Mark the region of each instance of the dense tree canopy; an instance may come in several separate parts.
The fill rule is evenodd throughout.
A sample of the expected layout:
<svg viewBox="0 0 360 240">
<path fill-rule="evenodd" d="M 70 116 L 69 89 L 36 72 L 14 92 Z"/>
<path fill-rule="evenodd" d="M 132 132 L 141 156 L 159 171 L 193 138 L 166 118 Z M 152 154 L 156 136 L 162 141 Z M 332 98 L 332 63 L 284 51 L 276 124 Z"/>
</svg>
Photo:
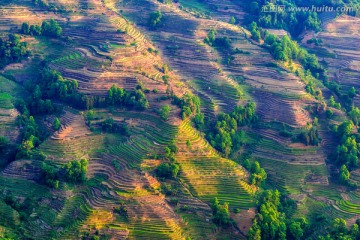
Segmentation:
<svg viewBox="0 0 360 240">
<path fill-rule="evenodd" d="M 41 173 L 40 180 L 48 186 L 57 189 L 59 186 L 59 182 L 58 177 L 59 179 L 58 173 L 58 169 L 55 167 L 51 165 L 44 162 L 43 162 L 41 166 Z"/>
<path fill-rule="evenodd" d="M 321 30 L 321 23 L 316 12 L 308 11 L 291 11 L 288 9 L 293 9 L 298 6 L 306 5 L 311 7 L 311 4 L 305 4 L 302 0 L 302 2 L 290 0 L 283 0 L 275 2 L 268 0 L 255 0 L 243 6 L 252 15 L 248 18 L 251 20 L 255 20 L 261 27 L 268 28 L 275 28 L 284 29 L 288 31 L 295 36 L 299 35 L 303 30 L 313 30 L 317 31 Z M 276 9 L 278 5 L 285 6 L 286 10 Z M 236 1 L 242 4 L 239 0 Z M 318 3 L 317 5 L 323 5 Z"/>
<path fill-rule="evenodd" d="M 274 58 L 281 61 L 297 60 L 303 65 L 306 70 L 310 70 L 314 74 L 320 74 L 324 72 L 323 68 L 320 65 L 317 58 L 314 54 L 310 54 L 304 49 L 299 47 L 298 42 L 293 41 L 286 35 L 280 39 L 277 37 L 267 32 L 265 39 L 265 43 L 270 46 L 270 51 Z"/>
<path fill-rule="evenodd" d="M 129 92 L 115 85 L 114 85 L 109 89 L 107 97 L 107 102 L 112 105 L 121 106 L 130 108 L 134 108 L 138 110 L 144 110 L 148 108 L 149 106 L 148 100 L 147 100 L 145 95 L 142 89 L 138 89 L 132 92 Z"/>
<path fill-rule="evenodd" d="M 162 163 L 157 167 L 156 172 L 157 176 L 165 178 L 176 178 L 178 174 L 180 168 L 178 164 L 172 163 Z"/>
<path fill-rule="evenodd" d="M 43 21 L 41 26 L 35 25 L 29 25 L 29 24 L 25 22 L 22 24 L 20 32 L 23 34 L 28 34 L 36 36 L 40 36 L 40 35 L 52 37 L 60 37 L 62 33 L 62 29 L 60 25 L 53 19 L 49 20 L 51 21 Z"/>
<path fill-rule="evenodd" d="M 0 37 L 0 69 L 11 63 L 16 63 L 26 58 L 30 55 L 30 51 L 28 50 L 26 42 L 21 42 L 20 39 L 19 35 L 9 34 L 6 39 L 1 39 Z"/>
<path fill-rule="evenodd" d="M 184 119 L 192 115 L 192 114 L 199 113 L 200 111 L 200 100 L 197 96 L 188 93 L 183 95 L 182 98 L 176 97 L 178 96 L 173 96 L 173 100 L 172 103 L 180 107 L 181 111 L 181 115 L 183 119 Z"/>
<path fill-rule="evenodd" d="M 168 118 L 170 114 L 171 109 L 170 106 L 166 105 L 164 106 L 162 106 L 159 112 L 160 117 L 165 121 L 169 119 Z"/>
<path fill-rule="evenodd" d="M 67 163 L 63 168 L 65 171 L 65 179 L 70 182 L 75 183 L 81 183 L 85 181 L 86 180 L 86 176 L 88 165 L 88 161 L 85 159 L 81 159 L 80 161 L 74 160 Z"/>
<path fill-rule="evenodd" d="M 280 212 L 278 208 L 280 207 L 280 193 L 276 190 L 274 191 L 268 190 L 263 193 L 260 202 L 259 209 L 259 213 L 257 214 L 252 227 L 250 229 L 248 235 L 248 239 L 264 239 L 275 240 L 286 239 L 286 233 L 287 229 L 285 221 L 285 214 Z"/>
<path fill-rule="evenodd" d="M 239 106 L 235 107 L 234 111 L 228 114 L 223 113 L 219 114 L 217 121 L 211 122 L 208 125 L 207 137 L 212 146 L 216 148 L 219 151 L 225 154 L 226 156 L 230 154 L 234 146 L 238 147 L 240 143 L 240 136 L 241 132 L 238 130 L 238 126 L 244 126 L 254 122 L 258 119 L 255 113 L 256 104 L 253 102 L 249 102 L 245 107 Z"/>
<path fill-rule="evenodd" d="M 298 137 L 300 141 L 304 143 L 306 145 L 310 145 L 317 146 L 320 144 L 321 140 L 318 133 L 317 126 L 312 124 L 310 124 L 308 123 L 302 130 Z"/>
<path fill-rule="evenodd" d="M 216 224 L 221 225 L 228 225 L 230 222 L 230 218 L 229 207 L 228 203 L 220 204 L 218 200 L 218 198 L 214 198 L 212 206 L 211 205 L 213 212 L 213 220 Z"/>
<path fill-rule="evenodd" d="M 163 18 L 163 16 L 161 12 L 159 11 L 155 11 L 157 12 L 152 12 L 149 17 L 148 22 L 148 26 L 153 29 L 155 29 L 160 25 Z"/>
</svg>

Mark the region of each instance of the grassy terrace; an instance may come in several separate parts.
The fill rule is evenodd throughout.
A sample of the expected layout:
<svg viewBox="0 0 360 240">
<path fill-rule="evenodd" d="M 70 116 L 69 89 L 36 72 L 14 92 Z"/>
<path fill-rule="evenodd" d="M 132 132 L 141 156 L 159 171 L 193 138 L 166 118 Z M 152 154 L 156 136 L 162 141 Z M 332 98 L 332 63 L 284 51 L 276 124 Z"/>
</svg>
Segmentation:
<svg viewBox="0 0 360 240">
<path fill-rule="evenodd" d="M 241 208 L 246 209 L 254 205 L 252 196 L 253 188 L 246 183 L 246 174 L 242 168 L 233 161 L 219 157 L 215 151 L 200 136 L 192 127 L 188 121 L 186 121 L 180 125 L 177 140 L 180 150 L 176 160 L 180 163 L 181 169 L 181 179 L 188 187 L 192 194 L 207 202 L 211 202 L 216 196 L 222 202 L 229 202 L 230 208 Z M 191 142 L 191 149 L 187 149 L 185 145 L 186 140 Z"/>
<path fill-rule="evenodd" d="M 39 148 L 39 150 L 44 152 L 49 158 L 56 160 L 65 160 L 78 159 L 88 154 L 93 153 L 97 151 L 101 151 L 104 139 L 104 135 L 94 134 L 93 135 L 87 136 L 82 137 L 69 140 L 57 140 L 49 139 L 44 142 Z"/>
<path fill-rule="evenodd" d="M 47 187 L 34 183 L 34 182 L 25 180 L 12 178 L 0 177 L 0 191 L 10 193 L 14 196 L 20 199 L 24 199 L 24 200 L 28 198 L 40 203 L 39 207 L 33 209 L 31 214 L 26 225 L 23 225 L 25 235 L 32 236 L 32 237 L 37 236 L 38 239 L 47 239 L 44 237 L 48 230 L 49 229 L 44 228 L 45 225 L 52 222 L 55 218 L 56 212 L 50 207 L 51 203 L 52 196 Z M 19 217 L 19 213 L 12 208 L 1 200 L 0 205 L 0 224 L 4 224 L 7 226 L 20 226 Z M 3 218 L 6 221 L 2 221 Z"/>
<path fill-rule="evenodd" d="M 303 186 L 308 184 L 312 185 L 312 183 L 307 183 L 307 179 L 313 176 L 318 176 L 322 178 L 327 178 L 327 170 L 325 164 L 321 165 L 314 166 L 308 165 L 295 165 L 269 159 L 260 158 L 256 158 L 260 163 L 266 170 L 268 174 L 268 179 L 270 185 L 277 188 L 289 193 L 301 193 Z"/>
<path fill-rule="evenodd" d="M 17 84 L 10 80 L 0 75 L 0 107 L 1 111 L 0 116 L 0 126 L 1 128 L 3 124 L 12 124 L 10 120 L 11 120 L 11 117 L 10 112 L 15 108 L 14 104 L 17 99 L 23 96 L 24 92 L 23 88 Z"/>
</svg>

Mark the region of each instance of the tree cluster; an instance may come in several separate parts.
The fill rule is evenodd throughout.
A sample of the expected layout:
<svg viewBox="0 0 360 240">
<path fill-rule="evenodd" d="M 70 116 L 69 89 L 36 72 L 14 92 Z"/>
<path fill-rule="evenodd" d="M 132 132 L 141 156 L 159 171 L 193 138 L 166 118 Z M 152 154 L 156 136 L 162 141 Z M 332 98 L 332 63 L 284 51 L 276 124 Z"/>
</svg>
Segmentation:
<svg viewBox="0 0 360 240">
<path fill-rule="evenodd" d="M 216 37 L 216 33 L 217 34 L 215 29 L 211 29 L 208 34 L 208 35 L 204 40 L 204 42 L 210 46 L 217 47 L 222 50 L 226 51 L 227 50 L 231 50 L 231 42 L 230 38 L 226 37 Z"/>
<path fill-rule="evenodd" d="M 346 165 L 347 168 L 352 169 L 358 167 L 358 158 L 360 155 L 360 138 L 359 134 L 354 134 L 353 131 L 354 125 L 352 121 L 346 121 L 341 124 L 335 128 L 335 132 L 340 140 L 340 144 L 336 147 L 335 160 L 339 166 Z"/>
<path fill-rule="evenodd" d="M 65 179 L 70 182 L 73 183 L 82 183 L 86 181 L 86 175 L 88 166 L 88 162 L 86 159 L 82 159 L 79 161 L 75 160 L 71 161 L 64 165 L 63 170 L 64 168 L 65 174 Z"/>
<path fill-rule="evenodd" d="M 358 219 L 355 224 L 353 224 L 349 230 L 348 230 L 345 219 L 340 218 L 335 218 L 331 227 L 330 232 L 330 233 L 325 236 L 323 236 L 319 237 L 319 240 L 348 240 L 359 239 L 360 237 L 359 224 L 358 226 L 359 222 Z"/>
<path fill-rule="evenodd" d="M 239 146 L 241 143 L 241 131 L 238 131 L 238 127 L 247 125 L 256 121 L 257 117 L 255 113 L 256 104 L 253 102 L 249 102 L 245 107 L 241 106 L 237 106 L 234 111 L 228 114 L 223 113 L 219 114 L 217 121 L 211 122 L 207 128 L 208 130 L 206 135 L 210 143 L 214 148 L 228 156 L 231 152 L 233 148 Z"/>
<path fill-rule="evenodd" d="M 160 12 L 162 11 L 155 11 L 157 12 L 152 12 L 149 17 L 148 22 L 148 26 L 152 29 L 156 29 L 161 24 L 163 17 L 162 13 Z"/>
<path fill-rule="evenodd" d="M 253 185 L 258 186 L 262 186 L 262 185 L 265 181 L 267 179 L 267 175 L 264 169 L 260 167 L 260 165 L 258 161 L 254 161 L 250 166 L 250 164 L 249 160 L 245 160 L 244 165 L 246 169 L 250 172 L 250 183 Z"/>
<path fill-rule="evenodd" d="M 319 136 L 318 131 L 316 125 L 310 124 L 308 123 L 302 130 L 298 137 L 299 140 L 303 143 L 308 146 L 309 145 L 317 146 L 320 144 L 321 140 Z"/>
<path fill-rule="evenodd" d="M 265 190 L 259 200 L 258 212 L 248 233 L 248 239 L 251 240 L 255 239 L 257 240 L 264 239 L 275 240 L 296 239 L 300 239 L 304 236 L 304 232 L 309 228 L 306 218 L 294 219 L 290 219 L 290 215 L 292 214 L 293 210 L 293 202 L 288 199 L 281 198 L 280 194 L 278 190 Z"/>
<path fill-rule="evenodd" d="M 185 119 L 193 114 L 199 113 L 200 111 L 200 100 L 197 96 L 187 93 L 182 96 L 182 98 L 180 98 L 174 95 L 172 103 L 178 106 L 181 110 L 181 115 L 183 119 Z"/>
<path fill-rule="evenodd" d="M 175 163 L 170 163 L 164 162 L 166 163 L 162 163 L 157 167 L 156 171 L 156 175 L 159 177 L 164 178 L 176 178 L 180 169 L 179 165 Z"/>
<path fill-rule="evenodd" d="M 255 0 L 250 3 L 244 6 L 251 15 L 249 18 L 257 21 L 260 26 L 266 28 L 271 28 L 284 29 L 290 32 L 293 36 L 297 36 L 305 30 L 310 30 L 321 31 L 321 23 L 316 12 L 308 11 L 290 11 L 272 10 L 278 5 L 285 6 L 286 9 L 302 6 L 304 2 L 288 0 L 282 0 L 279 2 L 274 3 L 273 1 L 269 0 Z M 313 5 L 323 5 L 318 3 Z M 311 4 L 306 4 L 307 6 L 311 6 Z"/>
<path fill-rule="evenodd" d="M 52 18 L 49 22 L 47 21 L 43 21 L 41 26 L 37 25 L 29 25 L 28 23 L 24 22 L 21 27 L 21 33 L 24 34 L 36 36 L 43 36 L 56 37 L 60 37 L 62 33 L 62 29 L 60 25 L 53 19 Z"/>
<path fill-rule="evenodd" d="M 176 178 L 180 169 L 180 167 L 176 162 L 175 155 L 178 151 L 178 148 L 174 142 L 172 142 L 166 147 L 165 148 L 165 153 L 163 157 L 161 157 L 162 159 L 168 161 L 159 165 L 155 171 L 155 172 L 158 177 L 165 178 Z"/>
<path fill-rule="evenodd" d="M 120 124 L 116 122 L 115 122 L 113 118 L 109 118 L 100 123 L 101 126 L 103 131 L 111 133 L 118 133 L 123 135 L 128 136 L 130 135 L 128 127 L 125 122 Z"/>
<path fill-rule="evenodd" d="M 51 99 L 60 100 L 68 103 L 75 107 L 84 108 L 87 106 L 87 98 L 82 94 L 77 91 L 78 86 L 78 82 L 74 80 L 70 80 L 63 78 L 59 72 L 45 67 L 39 72 L 39 77 L 31 82 L 27 82 L 26 89 L 32 92 L 31 99 L 26 100 L 28 104 L 30 111 L 34 114 L 47 114 L 53 112 L 54 108 Z"/>
<path fill-rule="evenodd" d="M 9 140 L 5 137 L 4 136 L 0 136 L 0 153 L 3 153 L 7 147 L 9 143 Z"/>
<path fill-rule="evenodd" d="M 58 189 L 59 185 L 59 181 L 58 170 L 57 168 L 45 162 L 42 162 L 40 176 L 40 181 L 50 187 L 56 189 Z"/>
<path fill-rule="evenodd" d="M 130 108 L 134 108 L 138 110 L 144 110 L 148 108 L 149 106 L 148 100 L 147 100 L 145 95 L 142 89 L 137 89 L 133 92 L 129 92 L 115 85 L 114 85 L 109 89 L 107 97 L 107 102 L 111 105 L 121 106 Z"/>
<path fill-rule="evenodd" d="M 269 47 L 271 53 L 275 59 L 283 61 L 288 61 L 297 60 L 303 65 L 306 70 L 310 70 L 314 74 L 321 74 L 325 71 L 320 65 L 317 58 L 314 54 L 310 54 L 304 49 L 299 47 L 299 46 L 296 42 L 291 40 L 287 34 L 280 39 L 276 36 L 267 32 L 265 38 L 265 42 Z"/>
<path fill-rule="evenodd" d="M 1 39 L 0 37 L 0 69 L 11 63 L 16 63 L 26 58 L 30 55 L 30 51 L 28 50 L 26 42 L 22 42 L 21 43 L 19 35 L 9 34 L 6 39 Z"/>
<path fill-rule="evenodd" d="M 231 219 L 230 218 L 229 207 L 228 203 L 220 204 L 218 200 L 219 199 L 215 197 L 213 201 L 213 203 L 211 207 L 213 212 L 213 221 L 217 224 L 221 226 L 225 226 L 229 224 Z"/>
<path fill-rule="evenodd" d="M 159 111 L 159 114 L 162 120 L 167 121 L 170 114 L 171 109 L 170 106 L 166 105 L 164 107 L 163 105 Z"/>
<path fill-rule="evenodd" d="M 122 203 L 121 202 L 120 206 L 114 208 L 113 212 L 119 214 L 121 216 L 125 217 L 127 220 L 128 216 L 128 212 L 124 204 Z"/>
<path fill-rule="evenodd" d="M 21 134 L 20 136 L 22 140 L 17 153 L 16 158 L 28 158 L 32 156 L 32 150 L 40 144 L 40 139 L 42 138 L 42 134 L 33 116 L 29 116 L 27 112 L 21 112 L 22 114 L 18 116 L 17 120 L 17 124 L 19 125 L 22 130 L 21 129 Z"/>
<path fill-rule="evenodd" d="M 261 33 L 259 28 L 256 23 L 257 22 L 252 22 L 250 25 L 250 29 L 251 37 L 252 39 L 259 42 L 261 38 Z"/>
</svg>

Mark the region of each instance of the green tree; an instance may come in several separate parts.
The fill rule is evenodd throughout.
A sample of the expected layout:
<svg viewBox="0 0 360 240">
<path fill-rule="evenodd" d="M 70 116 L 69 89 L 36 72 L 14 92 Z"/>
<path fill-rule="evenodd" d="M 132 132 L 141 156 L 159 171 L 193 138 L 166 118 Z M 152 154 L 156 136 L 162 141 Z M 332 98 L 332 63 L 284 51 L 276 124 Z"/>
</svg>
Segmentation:
<svg viewBox="0 0 360 240">
<path fill-rule="evenodd" d="M 358 126 L 360 119 L 360 109 L 357 107 L 352 107 L 350 111 L 349 110 L 348 114 L 350 118 L 356 126 L 357 124 Z"/>
<path fill-rule="evenodd" d="M 160 25 L 163 18 L 163 16 L 161 12 L 159 11 L 155 11 L 157 12 L 152 12 L 150 15 L 148 22 L 148 26 L 153 29 L 155 29 Z"/>
<path fill-rule="evenodd" d="M 229 20 L 230 25 L 231 24 L 235 24 L 236 22 L 236 18 L 233 16 L 231 16 Z"/>
<path fill-rule="evenodd" d="M 215 29 L 211 29 L 208 34 L 209 35 L 205 38 L 204 42 L 209 45 L 212 46 L 213 46 L 214 42 L 215 44 L 216 37 L 216 33 Z"/>
<path fill-rule="evenodd" d="M 291 235 L 293 239 L 299 240 L 303 236 L 304 232 L 301 226 L 301 223 L 299 222 L 293 222 L 289 225 L 289 229 L 290 235 Z"/>
<path fill-rule="evenodd" d="M 161 163 L 156 170 L 156 174 L 160 177 L 167 178 L 176 178 L 180 169 L 180 168 L 178 164 L 170 163 Z"/>
<path fill-rule="evenodd" d="M 41 175 L 40 177 L 42 182 L 46 184 L 46 185 L 55 189 L 56 189 L 59 187 L 58 174 L 58 170 L 54 167 L 44 162 L 43 162 L 40 169 L 41 169 Z"/>
<path fill-rule="evenodd" d="M 166 105 L 164 106 L 162 106 L 159 113 L 160 117 L 165 121 L 169 119 L 168 118 L 170 114 L 171 109 L 170 106 Z"/>
<path fill-rule="evenodd" d="M 2 136 L 0 136 L 0 152 L 3 152 L 7 147 L 9 143 L 9 141 L 6 137 Z"/>
<path fill-rule="evenodd" d="M 261 37 L 260 30 L 259 30 L 257 25 L 256 22 L 252 22 L 250 25 L 251 38 L 255 40 L 256 41 L 260 41 Z"/>
<path fill-rule="evenodd" d="M 347 232 L 346 221 L 344 219 L 340 218 L 335 218 L 333 224 L 333 228 L 337 235 L 338 234 L 346 234 Z"/>
<path fill-rule="evenodd" d="M 21 29 L 21 33 L 25 34 L 29 34 L 30 32 L 30 28 L 29 24 L 24 22 L 22 25 Z"/>
<path fill-rule="evenodd" d="M 260 186 L 266 179 L 267 177 L 267 175 L 264 169 L 260 167 L 260 166 L 259 162 L 256 161 L 252 164 L 251 169 L 250 181 L 252 185 Z"/>
<path fill-rule="evenodd" d="M 340 173 L 339 178 L 340 182 L 344 184 L 348 184 L 349 182 L 350 177 L 350 173 L 347 168 L 346 165 L 342 165 L 340 169 Z"/>
<path fill-rule="evenodd" d="M 61 126 L 61 122 L 60 121 L 56 116 L 53 122 L 53 129 L 57 131 L 58 130 L 59 130 Z"/>
<path fill-rule="evenodd" d="M 80 161 L 74 160 L 69 162 L 63 167 L 65 171 L 65 177 L 67 180 L 68 181 L 74 183 L 81 183 L 85 181 L 86 180 L 86 176 L 88 165 L 88 161 L 85 159 L 81 159 Z"/>
<path fill-rule="evenodd" d="M 19 148 L 19 152 L 18 153 L 17 158 L 24 157 L 30 157 L 31 153 L 31 151 L 35 146 L 35 141 L 36 137 L 32 135 L 29 138 L 29 139 L 23 141 L 20 146 Z"/>
<path fill-rule="evenodd" d="M 204 114 L 200 113 L 197 113 L 194 118 L 195 127 L 200 130 L 202 130 L 204 126 Z"/>
<path fill-rule="evenodd" d="M 169 68 L 167 64 L 165 64 L 162 66 L 162 70 L 165 75 L 168 75 L 169 72 Z"/>
<path fill-rule="evenodd" d="M 354 98 L 356 96 L 357 92 L 355 88 L 353 87 L 352 86 L 348 92 L 348 96 L 351 98 Z"/>
<path fill-rule="evenodd" d="M 218 198 L 215 197 L 213 201 L 212 207 L 214 218 L 214 222 L 219 225 L 228 225 L 230 222 L 230 215 L 228 207 L 228 203 L 225 203 L 222 205 L 219 203 Z"/>
<path fill-rule="evenodd" d="M 254 239 L 259 239 L 259 234 L 261 237 L 260 239 L 265 239 L 276 240 L 281 239 L 286 240 L 286 235 L 287 227 L 285 221 L 285 214 L 279 211 L 280 203 L 280 193 L 276 190 L 274 191 L 270 190 L 266 190 L 262 195 L 260 199 L 259 206 L 259 211 L 254 220 L 254 225 L 250 228 L 249 232 L 249 236 L 256 238 Z"/>
<path fill-rule="evenodd" d="M 58 23 L 53 19 L 52 18 L 49 22 L 45 21 L 44 20 L 41 27 L 42 33 L 42 35 L 53 37 L 60 37 L 62 33 L 62 29 Z"/>
</svg>

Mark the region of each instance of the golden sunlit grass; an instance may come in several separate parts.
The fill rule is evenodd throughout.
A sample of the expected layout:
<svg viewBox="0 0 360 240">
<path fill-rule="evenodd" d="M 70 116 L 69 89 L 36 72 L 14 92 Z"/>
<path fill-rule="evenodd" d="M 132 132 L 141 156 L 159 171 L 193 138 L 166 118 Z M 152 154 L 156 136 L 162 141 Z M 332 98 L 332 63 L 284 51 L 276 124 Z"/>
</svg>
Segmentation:
<svg viewBox="0 0 360 240">
<path fill-rule="evenodd" d="M 101 229 L 102 228 L 107 224 L 111 223 L 113 220 L 113 213 L 105 210 L 94 210 L 88 218 L 85 224 L 91 227 L 93 227 L 97 229 Z"/>
</svg>

